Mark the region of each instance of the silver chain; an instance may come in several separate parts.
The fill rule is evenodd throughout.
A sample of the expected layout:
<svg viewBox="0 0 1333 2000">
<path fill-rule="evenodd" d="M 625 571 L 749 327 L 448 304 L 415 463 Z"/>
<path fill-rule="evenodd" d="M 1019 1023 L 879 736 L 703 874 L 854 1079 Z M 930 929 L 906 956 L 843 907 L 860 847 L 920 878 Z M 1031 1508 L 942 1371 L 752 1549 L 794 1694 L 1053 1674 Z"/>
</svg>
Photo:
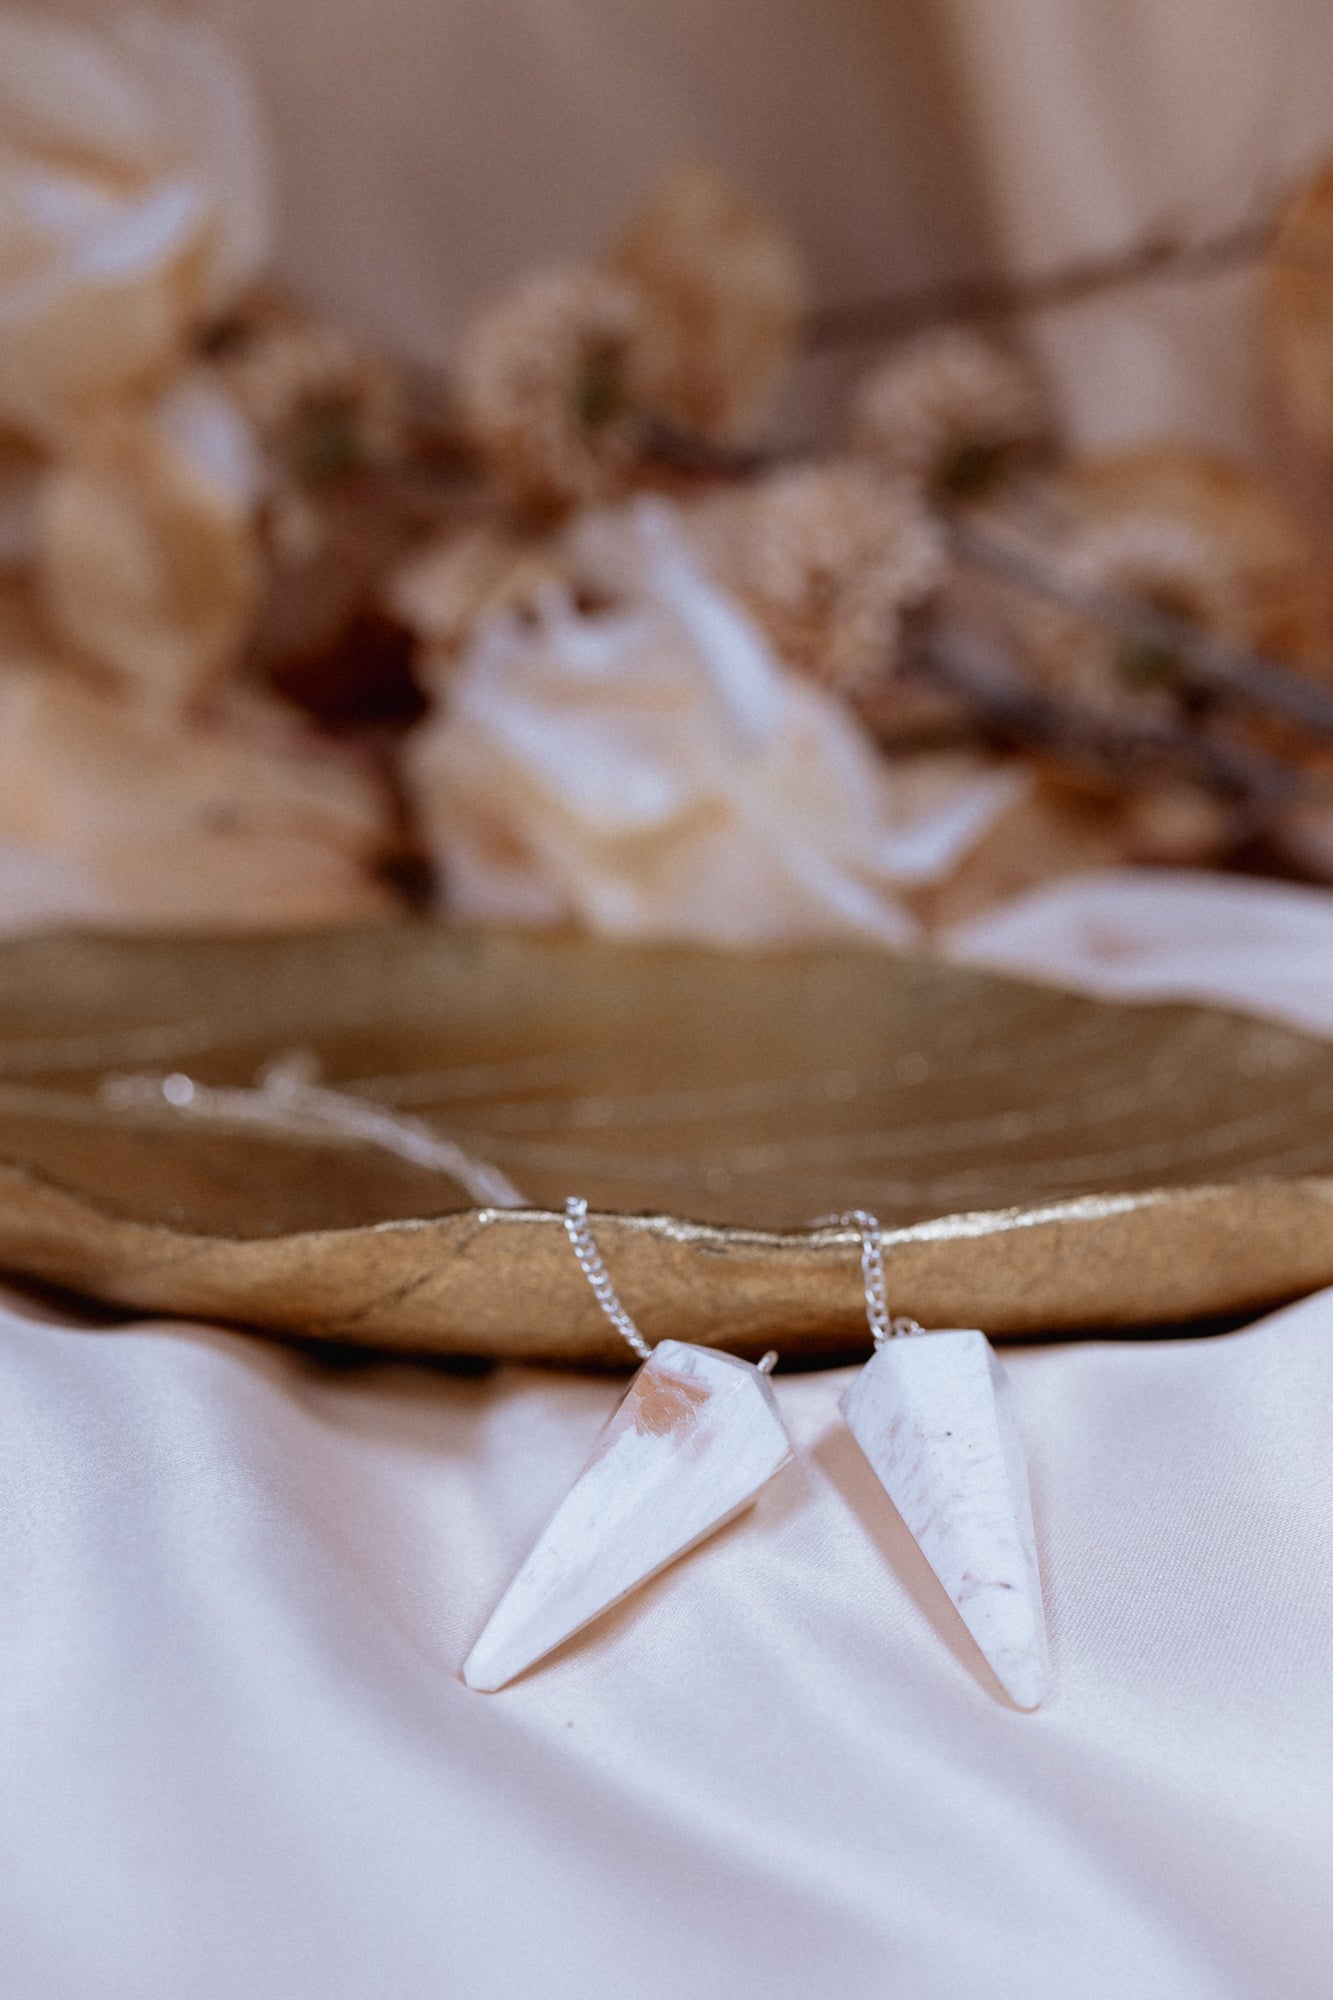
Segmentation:
<svg viewBox="0 0 1333 2000">
<path fill-rule="evenodd" d="M 361 1140 L 454 1180 L 476 1205 L 513 1209 L 528 1206 L 526 1197 L 495 1164 L 475 1157 L 423 1121 L 318 1083 L 318 1061 L 308 1051 L 294 1051 L 269 1063 L 261 1072 L 254 1088 L 207 1086 L 183 1073 L 103 1076 L 99 1090 L 100 1102 L 114 1109 L 130 1111 L 166 1108 L 200 1122 L 253 1125 L 296 1134 L 330 1131 Z"/>
<path fill-rule="evenodd" d="M 587 1202 L 583 1198 L 571 1196 L 566 1200 L 564 1225 L 576 1257 L 603 1312 L 624 1341 L 641 1360 L 649 1360 L 652 1351 L 619 1298 L 587 1223 Z"/>
<path fill-rule="evenodd" d="M 892 1338 L 917 1334 L 923 1330 L 917 1320 L 904 1316 L 890 1316 L 887 1304 L 881 1226 L 877 1217 L 867 1211 L 859 1209 L 845 1212 L 829 1219 L 840 1225 L 857 1227 L 861 1238 L 861 1260 L 867 1320 L 877 1349 Z"/>
<path fill-rule="evenodd" d="M 883 1344 L 893 1335 L 887 1305 L 881 1228 L 877 1218 L 867 1211 L 858 1209 L 844 1213 L 838 1218 L 841 1223 L 855 1225 L 861 1234 L 861 1261 L 867 1319 L 876 1347 Z"/>
</svg>

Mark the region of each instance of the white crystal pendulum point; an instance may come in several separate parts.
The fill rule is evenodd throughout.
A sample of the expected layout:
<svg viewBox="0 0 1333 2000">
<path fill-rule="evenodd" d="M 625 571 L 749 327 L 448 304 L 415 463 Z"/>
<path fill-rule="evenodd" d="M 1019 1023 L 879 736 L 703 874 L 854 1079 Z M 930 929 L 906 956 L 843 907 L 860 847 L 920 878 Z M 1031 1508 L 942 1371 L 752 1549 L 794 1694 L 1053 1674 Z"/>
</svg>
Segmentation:
<svg viewBox="0 0 1333 2000">
<path fill-rule="evenodd" d="M 848 1389 L 841 1404 L 850 1429 L 1005 1691 L 1018 1708 L 1035 1709 L 1049 1692 L 1052 1678 L 1026 1464 L 1009 1405 L 1009 1383 L 983 1332 L 950 1329 L 886 1339 Z"/>
<path fill-rule="evenodd" d="M 654 1348 L 603 1431 L 587 1464 L 499 1603 L 462 1669 L 466 1685 L 485 1692 L 499 1689 L 739 1513 L 793 1454 L 766 1375 L 750 1364 L 717 1350 L 667 1339 Z"/>
</svg>

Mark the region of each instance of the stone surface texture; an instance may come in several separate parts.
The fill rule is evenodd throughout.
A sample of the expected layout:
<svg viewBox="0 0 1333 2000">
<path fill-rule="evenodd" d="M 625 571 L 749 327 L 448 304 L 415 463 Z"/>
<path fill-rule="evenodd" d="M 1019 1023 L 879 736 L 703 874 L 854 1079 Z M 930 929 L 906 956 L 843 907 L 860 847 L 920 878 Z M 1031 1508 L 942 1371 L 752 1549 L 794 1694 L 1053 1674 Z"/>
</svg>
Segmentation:
<svg viewBox="0 0 1333 2000">
<path fill-rule="evenodd" d="M 975 1330 L 948 1330 L 892 1339 L 879 1349 L 841 1400 L 850 1429 L 1004 1690 L 1018 1708 L 1033 1709 L 1049 1694 L 1052 1677 L 1026 1463 L 1010 1407 L 1008 1380 L 983 1333 Z"/>
<path fill-rule="evenodd" d="M 504 1595 L 462 1668 L 466 1685 L 486 1692 L 502 1687 L 741 1511 L 791 1456 L 791 1446 L 767 1377 L 749 1364 L 718 1350 L 671 1340 L 661 1343 L 634 1377 L 622 1402 L 604 1428 L 590 1459 Z"/>
</svg>

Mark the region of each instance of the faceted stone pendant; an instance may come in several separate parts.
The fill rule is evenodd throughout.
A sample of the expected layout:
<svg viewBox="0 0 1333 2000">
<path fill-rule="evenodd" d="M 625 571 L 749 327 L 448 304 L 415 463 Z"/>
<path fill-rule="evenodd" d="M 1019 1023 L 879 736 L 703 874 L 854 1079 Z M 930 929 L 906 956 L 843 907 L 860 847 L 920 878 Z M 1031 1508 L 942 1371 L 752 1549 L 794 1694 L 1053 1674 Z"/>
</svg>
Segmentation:
<svg viewBox="0 0 1333 2000">
<path fill-rule="evenodd" d="M 881 1345 L 841 1400 L 850 1429 L 1005 1691 L 1018 1708 L 1035 1709 L 1050 1690 L 1051 1670 L 1026 1464 L 1010 1408 L 1008 1380 L 983 1333 L 975 1330 L 947 1330 L 893 1338 Z"/>
<path fill-rule="evenodd" d="M 791 1456 L 791 1445 L 765 1374 L 738 1358 L 706 1347 L 669 1340 L 660 1343 L 634 1377 L 586 1465 L 499 1603 L 463 1667 L 463 1680 L 475 1690 L 494 1691 L 507 1683 L 743 1510 Z"/>
</svg>

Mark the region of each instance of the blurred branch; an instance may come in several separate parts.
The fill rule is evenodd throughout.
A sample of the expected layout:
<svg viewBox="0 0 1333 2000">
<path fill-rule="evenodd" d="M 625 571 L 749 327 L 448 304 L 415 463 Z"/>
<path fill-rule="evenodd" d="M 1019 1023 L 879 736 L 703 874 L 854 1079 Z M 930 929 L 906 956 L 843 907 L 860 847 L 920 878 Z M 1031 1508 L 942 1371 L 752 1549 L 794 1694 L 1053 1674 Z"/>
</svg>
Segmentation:
<svg viewBox="0 0 1333 2000">
<path fill-rule="evenodd" d="M 1265 713 L 1281 715 L 1333 740 L 1333 689 L 1302 676 L 1283 664 L 1252 651 L 1223 644 L 1182 619 L 1119 595 L 1074 586 L 1054 567 L 1033 554 L 957 518 L 947 524 L 951 546 L 958 561 L 985 571 L 1019 589 L 1061 605 L 1140 642 L 1165 651 L 1176 657 L 1199 683 Z"/>
<path fill-rule="evenodd" d="M 843 346 L 897 339 L 948 323 L 1000 321 L 1068 306 L 1146 282 L 1184 281 L 1254 264 L 1271 249 L 1277 227 L 1271 216 L 1244 222 L 1212 237 L 1193 241 L 1162 231 L 1109 254 L 1078 259 L 1044 272 L 1012 276 L 968 276 L 820 309 L 810 314 L 806 330 L 806 348 L 817 352 Z"/>
<path fill-rule="evenodd" d="M 1303 799 L 1326 798 L 1327 792 L 1280 759 L 1243 745 L 1221 741 L 1185 727 L 1168 723 L 1127 723 L 1033 689 L 1005 667 L 989 641 L 974 633 L 923 620 L 917 623 L 906 641 L 906 664 L 929 682 L 958 696 L 991 731 L 1015 745 L 1046 751 L 1064 762 L 1102 774 L 1123 791 L 1127 777 L 1148 780 L 1168 776 L 1189 779 L 1244 806 L 1249 821 L 1257 827 L 1274 811 Z"/>
</svg>

